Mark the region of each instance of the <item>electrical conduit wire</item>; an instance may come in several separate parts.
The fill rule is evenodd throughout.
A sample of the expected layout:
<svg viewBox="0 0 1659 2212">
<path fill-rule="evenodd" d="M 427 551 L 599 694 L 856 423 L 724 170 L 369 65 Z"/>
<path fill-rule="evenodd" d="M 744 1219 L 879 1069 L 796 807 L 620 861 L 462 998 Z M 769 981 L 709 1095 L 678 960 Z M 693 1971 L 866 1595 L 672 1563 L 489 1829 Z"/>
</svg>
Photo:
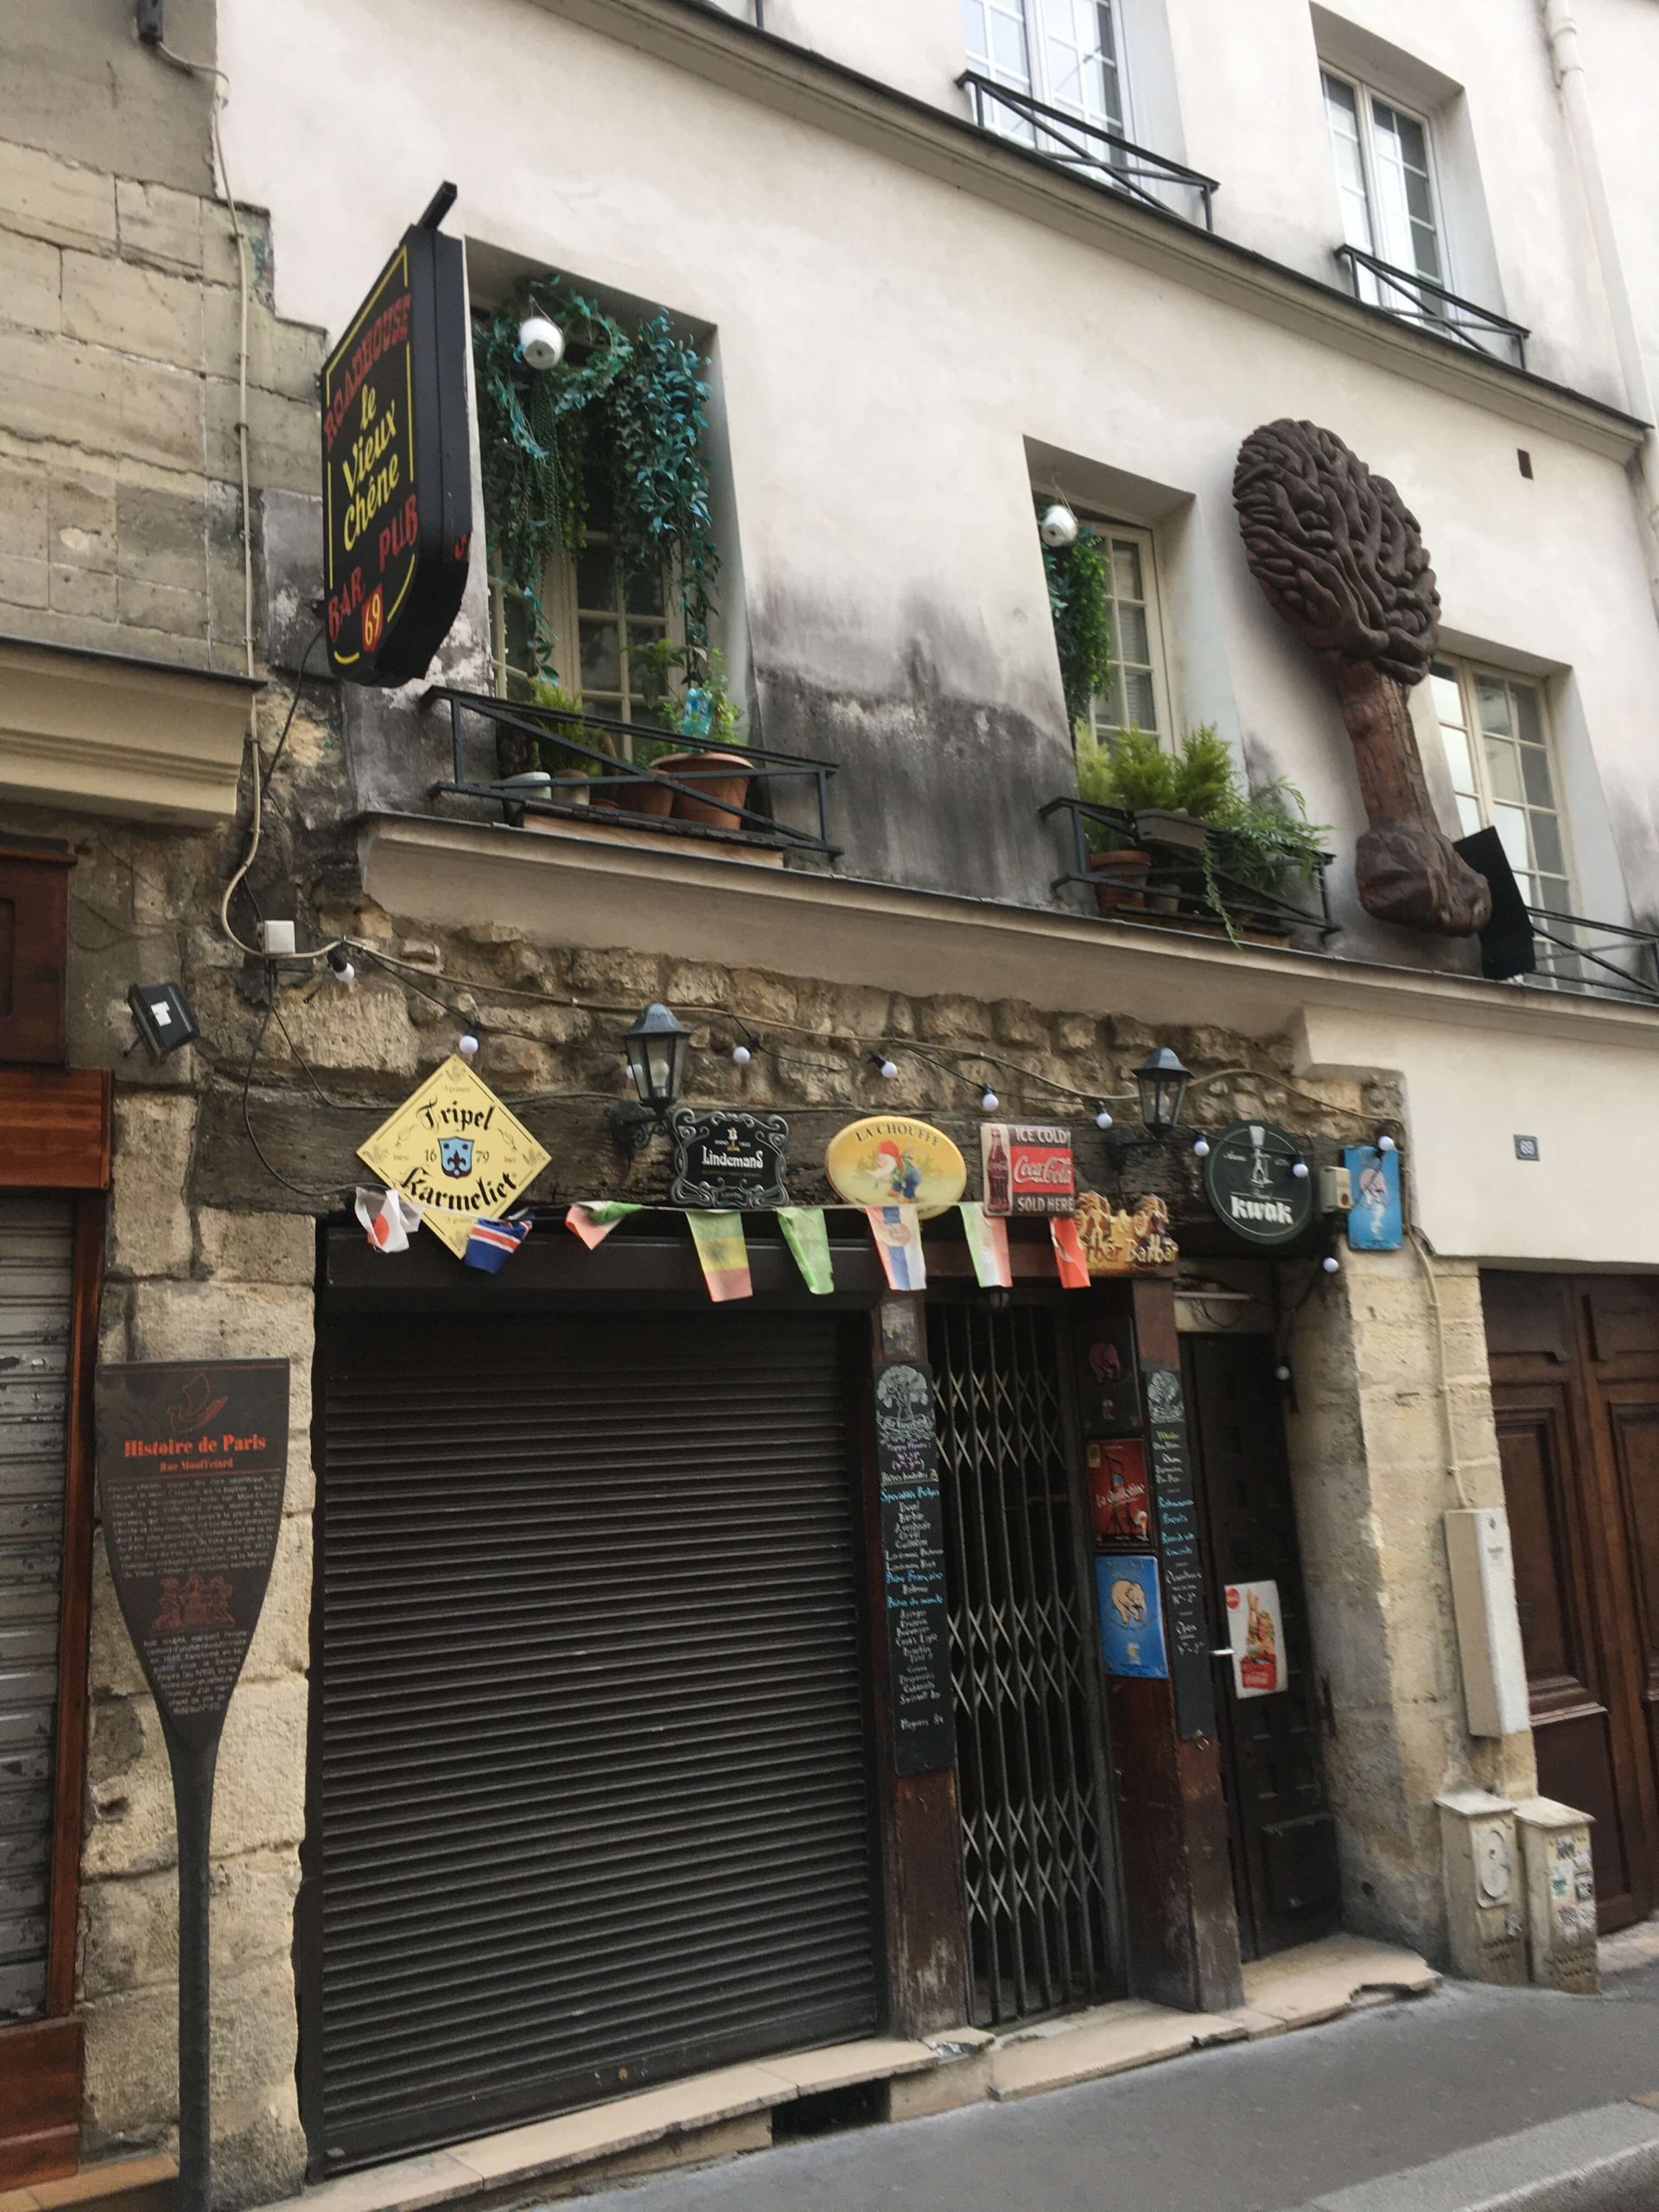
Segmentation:
<svg viewBox="0 0 1659 2212">
<path fill-rule="evenodd" d="M 1411 1243 L 1421 1268 L 1434 1319 L 1439 1376 L 1439 1392 L 1446 1440 L 1446 1471 L 1459 1506 L 1465 1510 L 1473 1510 L 1462 1472 L 1446 1355 L 1443 1311 L 1429 1247 L 1421 1230 L 1414 1225 L 1409 1232 Z"/>
</svg>

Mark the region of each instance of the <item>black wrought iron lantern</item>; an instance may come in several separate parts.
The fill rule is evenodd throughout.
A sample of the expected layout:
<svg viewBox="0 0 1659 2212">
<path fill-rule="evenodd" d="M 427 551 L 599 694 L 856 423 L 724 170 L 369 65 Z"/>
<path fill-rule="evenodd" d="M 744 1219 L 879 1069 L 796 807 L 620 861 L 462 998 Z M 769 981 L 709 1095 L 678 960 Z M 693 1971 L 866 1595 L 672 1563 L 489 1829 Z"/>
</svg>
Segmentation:
<svg viewBox="0 0 1659 2212">
<path fill-rule="evenodd" d="M 622 1041 L 638 1103 L 620 1101 L 611 1111 L 612 1136 L 621 1149 L 632 1154 L 642 1151 L 653 1131 L 680 1096 L 690 1033 L 664 1003 L 652 1002 L 622 1034 Z"/>
<path fill-rule="evenodd" d="M 1166 1137 L 1179 1125 L 1191 1074 L 1173 1052 L 1165 1046 L 1155 1047 L 1134 1073 L 1139 1096 L 1141 1120 L 1147 1131 L 1154 1137 Z"/>
</svg>

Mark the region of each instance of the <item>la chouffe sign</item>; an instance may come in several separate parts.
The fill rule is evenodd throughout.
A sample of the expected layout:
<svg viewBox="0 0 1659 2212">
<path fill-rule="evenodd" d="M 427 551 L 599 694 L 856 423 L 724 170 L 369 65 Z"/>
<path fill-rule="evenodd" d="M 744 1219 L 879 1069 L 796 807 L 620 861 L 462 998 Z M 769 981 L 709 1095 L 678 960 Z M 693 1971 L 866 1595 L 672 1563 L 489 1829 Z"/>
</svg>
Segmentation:
<svg viewBox="0 0 1659 2212">
<path fill-rule="evenodd" d="M 549 1164 L 550 1154 L 460 1056 L 452 1054 L 359 1148 L 359 1155 L 386 1185 L 421 1207 L 423 1222 L 459 1256 L 464 1255 L 474 1223 L 481 1218 L 497 1219 L 522 1200 L 529 1186 Z"/>
<path fill-rule="evenodd" d="M 461 244 L 437 228 L 456 196 L 446 183 L 388 261 L 324 365 L 321 385 L 327 638 L 333 674 L 367 685 L 397 685 L 423 675 L 459 610 L 467 576 L 472 527 L 467 399 L 467 308 Z"/>
</svg>

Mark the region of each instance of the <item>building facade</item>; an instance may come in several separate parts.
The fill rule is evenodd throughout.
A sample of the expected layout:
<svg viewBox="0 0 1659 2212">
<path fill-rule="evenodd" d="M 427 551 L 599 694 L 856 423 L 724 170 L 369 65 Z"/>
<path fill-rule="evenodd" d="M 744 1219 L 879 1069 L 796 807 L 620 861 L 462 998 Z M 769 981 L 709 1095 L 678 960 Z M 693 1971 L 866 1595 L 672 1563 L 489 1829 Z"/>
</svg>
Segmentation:
<svg viewBox="0 0 1659 2212">
<path fill-rule="evenodd" d="M 1659 1050 L 1659 793 L 1642 732 L 1659 675 L 1649 365 L 1658 312 L 1640 135 L 1620 126 L 1652 56 L 1637 0 L 1486 0 L 1478 22 L 1416 6 L 1207 0 L 175 0 L 146 44 L 118 5 L 21 11 L 0 101 L 0 1266 L 17 1367 L 0 1383 L 0 2181 L 166 2147 L 176 2123 L 174 1815 L 156 1708 L 113 1601 L 92 1478 L 96 1363 L 284 1356 L 291 1363 L 288 1492 L 270 1592 L 230 1709 L 216 1795 L 213 2133 L 228 2201 L 270 2202 L 307 2183 L 754 2056 L 965 2025 L 992 2032 L 1119 1995 L 1224 2011 L 1243 1965 L 1344 1925 L 1467 1971 L 1548 1972 L 1549 1932 L 1528 1924 L 1517 1871 L 1482 1953 L 1448 1797 L 1517 1849 L 1540 1796 L 1592 1818 L 1604 1928 L 1654 1908 L 1659 1828 L 1649 1685 L 1659 1212 L 1641 1164 L 1613 1172 Z M 466 596 L 427 676 L 400 690 L 328 673 L 319 381 L 381 267 L 446 180 L 476 334 L 467 460 L 474 530 Z M 1512 884 L 1509 970 L 1486 938 L 1382 918 L 1360 899 L 1371 741 L 1262 589 L 1240 537 L 1239 449 L 1263 425 L 1330 431 L 1408 507 L 1439 583 L 1401 712 L 1421 759 L 1426 836 L 1496 837 Z M 982 1198 L 981 1126 L 1057 1124 L 1129 1242 L 1071 1288 L 1043 1218 L 1014 1222 L 1007 1283 L 984 1288 L 954 1209 L 925 1227 L 926 1289 L 895 1287 L 823 1161 L 849 1122 L 919 1121 L 955 1141 Z M 359 1147 L 472 1034 L 474 1070 L 546 1153 L 532 1231 L 499 1274 L 444 1249 L 372 1249 L 355 1214 Z M 783 1117 L 789 1198 L 827 1209 L 831 1288 L 812 1288 L 768 1210 L 747 1216 L 750 1295 L 715 1303 L 671 1192 L 670 1147 L 613 1140 L 625 1029 L 660 1001 L 689 1030 L 681 1097 Z M 1326 861 L 1304 878 L 1216 893 L 1202 863 L 1079 810 L 1117 744 L 1214 730 L 1237 783 L 1304 799 Z M 906 1747 L 907 1670 L 929 1655 L 896 1640 L 888 1397 L 927 1370 L 947 1619 L 931 1654 L 944 1711 Z M 533 410 L 648 353 L 662 392 L 687 372 L 707 512 L 627 474 L 597 400 L 575 444 Z M 1275 1130 L 1297 1217 L 1274 1242 L 1229 1228 L 1215 1157 L 1229 1131 Z M 503 392 L 582 487 L 586 530 L 504 500 Z M 693 677 L 747 724 L 737 798 L 702 795 Z M 1160 1573 L 1171 1665 L 1104 1671 L 1101 1637 Z M 1399 1173 L 1399 1233 L 1363 1249 L 1335 1196 L 1343 1169 Z M 179 985 L 200 1033 L 157 1058 L 134 1048 L 129 986 Z M 1217 1655 L 1255 1586 L 1285 1686 L 1264 1698 Z M 1190 1075 L 1173 1132 L 1141 1128 L 1135 1072 L 1159 1046 Z M 1070 544 L 1046 559 L 1038 514 L 1080 518 L 1098 613 L 1080 632 Z M 567 348 L 543 388 L 514 353 L 521 318 L 550 308 Z M 1062 653 L 1105 631 L 1110 678 L 1068 696 Z M 566 1208 L 619 1200 L 642 1209 L 588 1249 Z M 654 573 L 628 554 L 641 513 L 671 518 Z M 1474 1598 L 1459 1580 L 1472 1522 L 1497 1541 Z"/>
</svg>

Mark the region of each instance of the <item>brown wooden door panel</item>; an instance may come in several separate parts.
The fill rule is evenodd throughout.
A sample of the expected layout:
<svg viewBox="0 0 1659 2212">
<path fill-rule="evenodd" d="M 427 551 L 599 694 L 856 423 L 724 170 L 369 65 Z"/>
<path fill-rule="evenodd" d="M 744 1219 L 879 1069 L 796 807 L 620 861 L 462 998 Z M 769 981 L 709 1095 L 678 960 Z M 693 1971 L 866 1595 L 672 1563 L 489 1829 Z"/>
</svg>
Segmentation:
<svg viewBox="0 0 1659 2212">
<path fill-rule="evenodd" d="M 1573 1527 L 1568 1461 L 1572 1450 L 1570 1409 L 1564 1384 L 1497 1386 L 1493 1393 L 1499 1450 L 1516 1563 L 1516 1593 L 1535 1726 L 1554 1713 L 1581 1709 L 1587 1701 L 1603 1702 L 1589 1625 L 1589 1594 L 1580 1546 Z"/>
<path fill-rule="evenodd" d="M 1634 1647 L 1643 1740 L 1650 1770 L 1659 1788 L 1659 1393 L 1650 1385 L 1604 1384 L 1603 1394 L 1614 1464 L 1622 1492 L 1634 1580 Z"/>
</svg>

